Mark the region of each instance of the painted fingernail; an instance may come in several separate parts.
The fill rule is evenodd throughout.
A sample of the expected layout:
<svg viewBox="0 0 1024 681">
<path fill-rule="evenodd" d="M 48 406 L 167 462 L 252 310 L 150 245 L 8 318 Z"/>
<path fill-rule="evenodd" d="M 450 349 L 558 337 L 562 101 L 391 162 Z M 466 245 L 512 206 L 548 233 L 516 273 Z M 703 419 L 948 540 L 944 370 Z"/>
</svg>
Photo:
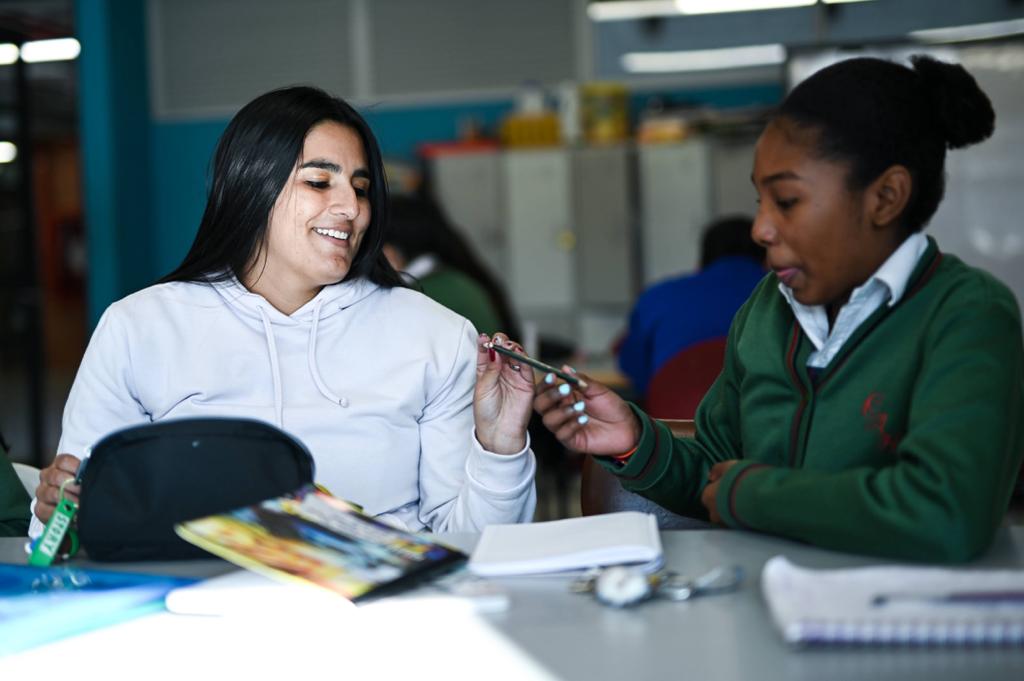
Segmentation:
<svg viewBox="0 0 1024 681">
<path fill-rule="evenodd" d="M 584 402 L 585 401 L 581 400 L 574 404 L 572 408 L 576 411 L 578 412 L 582 412 L 584 410 L 585 406 Z"/>
<path fill-rule="evenodd" d="M 558 387 L 558 391 L 562 396 L 566 396 L 570 394 L 571 390 L 571 385 L 564 383 Z"/>
<path fill-rule="evenodd" d="M 584 425 L 589 421 L 589 417 L 585 414 L 581 414 L 577 419 L 578 424 L 583 425 Z"/>
<path fill-rule="evenodd" d="M 488 348 L 488 353 L 489 361 L 494 362 L 496 359 L 497 354 L 495 350 L 492 348 Z"/>
<path fill-rule="evenodd" d="M 554 374 L 552 373 L 548 373 L 544 378 L 544 382 L 549 385 L 554 383 L 556 378 Z"/>
</svg>

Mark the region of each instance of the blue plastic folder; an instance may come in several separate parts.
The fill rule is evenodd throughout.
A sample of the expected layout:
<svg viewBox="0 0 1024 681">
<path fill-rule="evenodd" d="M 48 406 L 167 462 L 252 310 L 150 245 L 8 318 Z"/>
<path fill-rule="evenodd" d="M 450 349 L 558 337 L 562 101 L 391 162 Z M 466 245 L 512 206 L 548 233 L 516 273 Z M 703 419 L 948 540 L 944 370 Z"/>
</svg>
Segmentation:
<svg viewBox="0 0 1024 681">
<path fill-rule="evenodd" d="M 0 564 L 0 656 L 161 610 L 164 606 L 163 598 L 172 589 L 194 583 L 194 579 L 78 568 L 73 566 L 40 567 Z"/>
</svg>

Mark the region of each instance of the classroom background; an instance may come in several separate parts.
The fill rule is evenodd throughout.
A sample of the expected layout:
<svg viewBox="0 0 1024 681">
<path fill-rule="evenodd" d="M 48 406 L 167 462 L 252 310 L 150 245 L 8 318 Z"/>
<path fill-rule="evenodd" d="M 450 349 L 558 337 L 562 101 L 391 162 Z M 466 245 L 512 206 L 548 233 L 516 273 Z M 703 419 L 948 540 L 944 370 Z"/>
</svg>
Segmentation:
<svg viewBox="0 0 1024 681">
<path fill-rule="evenodd" d="M 526 348 L 553 361 L 568 359 L 605 379 L 616 379 L 614 348 L 639 292 L 654 282 L 698 268 L 700 231 L 718 215 L 756 212 L 750 177 L 753 147 L 765 118 L 793 84 L 827 63 L 859 53 L 898 58 L 922 52 L 965 64 L 991 98 L 997 113 L 996 133 L 989 141 L 948 158 L 948 196 L 927 230 L 948 251 L 994 273 L 1024 300 L 1024 105 L 1024 2 L 1017 0 L 722 1 L 452 0 L 28 0 L 0 2 L 0 424 L 13 460 L 44 466 L 55 453 L 63 404 L 92 327 L 108 304 L 153 282 L 180 262 L 195 234 L 205 202 L 209 162 L 217 139 L 238 107 L 268 89 L 296 83 L 315 84 L 354 103 L 373 127 L 387 162 L 391 190 L 400 195 L 429 190 L 503 287 L 518 317 Z M 538 519 L 578 514 L 577 461 L 563 453 L 544 462 Z"/>
</svg>

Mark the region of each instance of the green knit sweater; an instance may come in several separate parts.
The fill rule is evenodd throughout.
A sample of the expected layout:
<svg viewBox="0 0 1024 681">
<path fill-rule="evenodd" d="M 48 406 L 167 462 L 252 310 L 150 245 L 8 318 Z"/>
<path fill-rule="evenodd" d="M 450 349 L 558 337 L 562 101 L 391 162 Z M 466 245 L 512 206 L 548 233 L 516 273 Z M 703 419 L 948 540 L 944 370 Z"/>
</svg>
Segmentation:
<svg viewBox="0 0 1024 681">
<path fill-rule="evenodd" d="M 459 271 L 442 265 L 418 281 L 423 293 L 432 299 L 466 318 L 473 324 L 478 333 L 494 334 L 499 331 L 510 331 L 502 328 L 500 320 L 485 290 L 473 279 Z"/>
<path fill-rule="evenodd" d="M 769 274 L 736 316 L 730 329 L 724 369 L 698 408 L 696 439 L 673 439 L 666 426 L 638 412 L 644 429 L 637 452 L 622 466 L 602 461 L 629 488 L 676 512 L 707 517 L 699 499 L 713 463 L 741 458 L 722 479 L 716 498 L 717 510 L 726 524 L 786 536 L 828 548 L 912 560 L 953 562 L 970 559 L 987 547 L 1003 517 L 1024 452 L 1024 349 L 1019 311 L 1012 293 L 996 279 L 939 250 L 932 239 L 913 273 L 903 298 L 893 307 L 884 304 L 859 327 L 828 366 L 812 375 L 805 364 L 813 348 Z"/>
<path fill-rule="evenodd" d="M 29 506 L 30 500 L 15 470 L 0 449 L 0 536 L 23 536 L 27 534 L 29 523 Z"/>
</svg>

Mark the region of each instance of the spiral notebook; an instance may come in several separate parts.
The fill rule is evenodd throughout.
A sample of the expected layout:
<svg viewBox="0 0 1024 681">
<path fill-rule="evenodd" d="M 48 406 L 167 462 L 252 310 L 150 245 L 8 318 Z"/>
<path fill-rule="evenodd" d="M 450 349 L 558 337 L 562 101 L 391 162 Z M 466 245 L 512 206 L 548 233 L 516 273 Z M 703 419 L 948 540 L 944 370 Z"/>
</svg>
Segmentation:
<svg viewBox="0 0 1024 681">
<path fill-rule="evenodd" d="M 914 645 L 1024 645 L 1024 570 L 988 570 L 903 567 L 876 567 L 830 570 L 815 570 L 797 566 L 781 555 L 767 561 L 762 574 L 762 590 L 775 623 L 788 643 L 799 646 L 839 644 Z"/>
</svg>

